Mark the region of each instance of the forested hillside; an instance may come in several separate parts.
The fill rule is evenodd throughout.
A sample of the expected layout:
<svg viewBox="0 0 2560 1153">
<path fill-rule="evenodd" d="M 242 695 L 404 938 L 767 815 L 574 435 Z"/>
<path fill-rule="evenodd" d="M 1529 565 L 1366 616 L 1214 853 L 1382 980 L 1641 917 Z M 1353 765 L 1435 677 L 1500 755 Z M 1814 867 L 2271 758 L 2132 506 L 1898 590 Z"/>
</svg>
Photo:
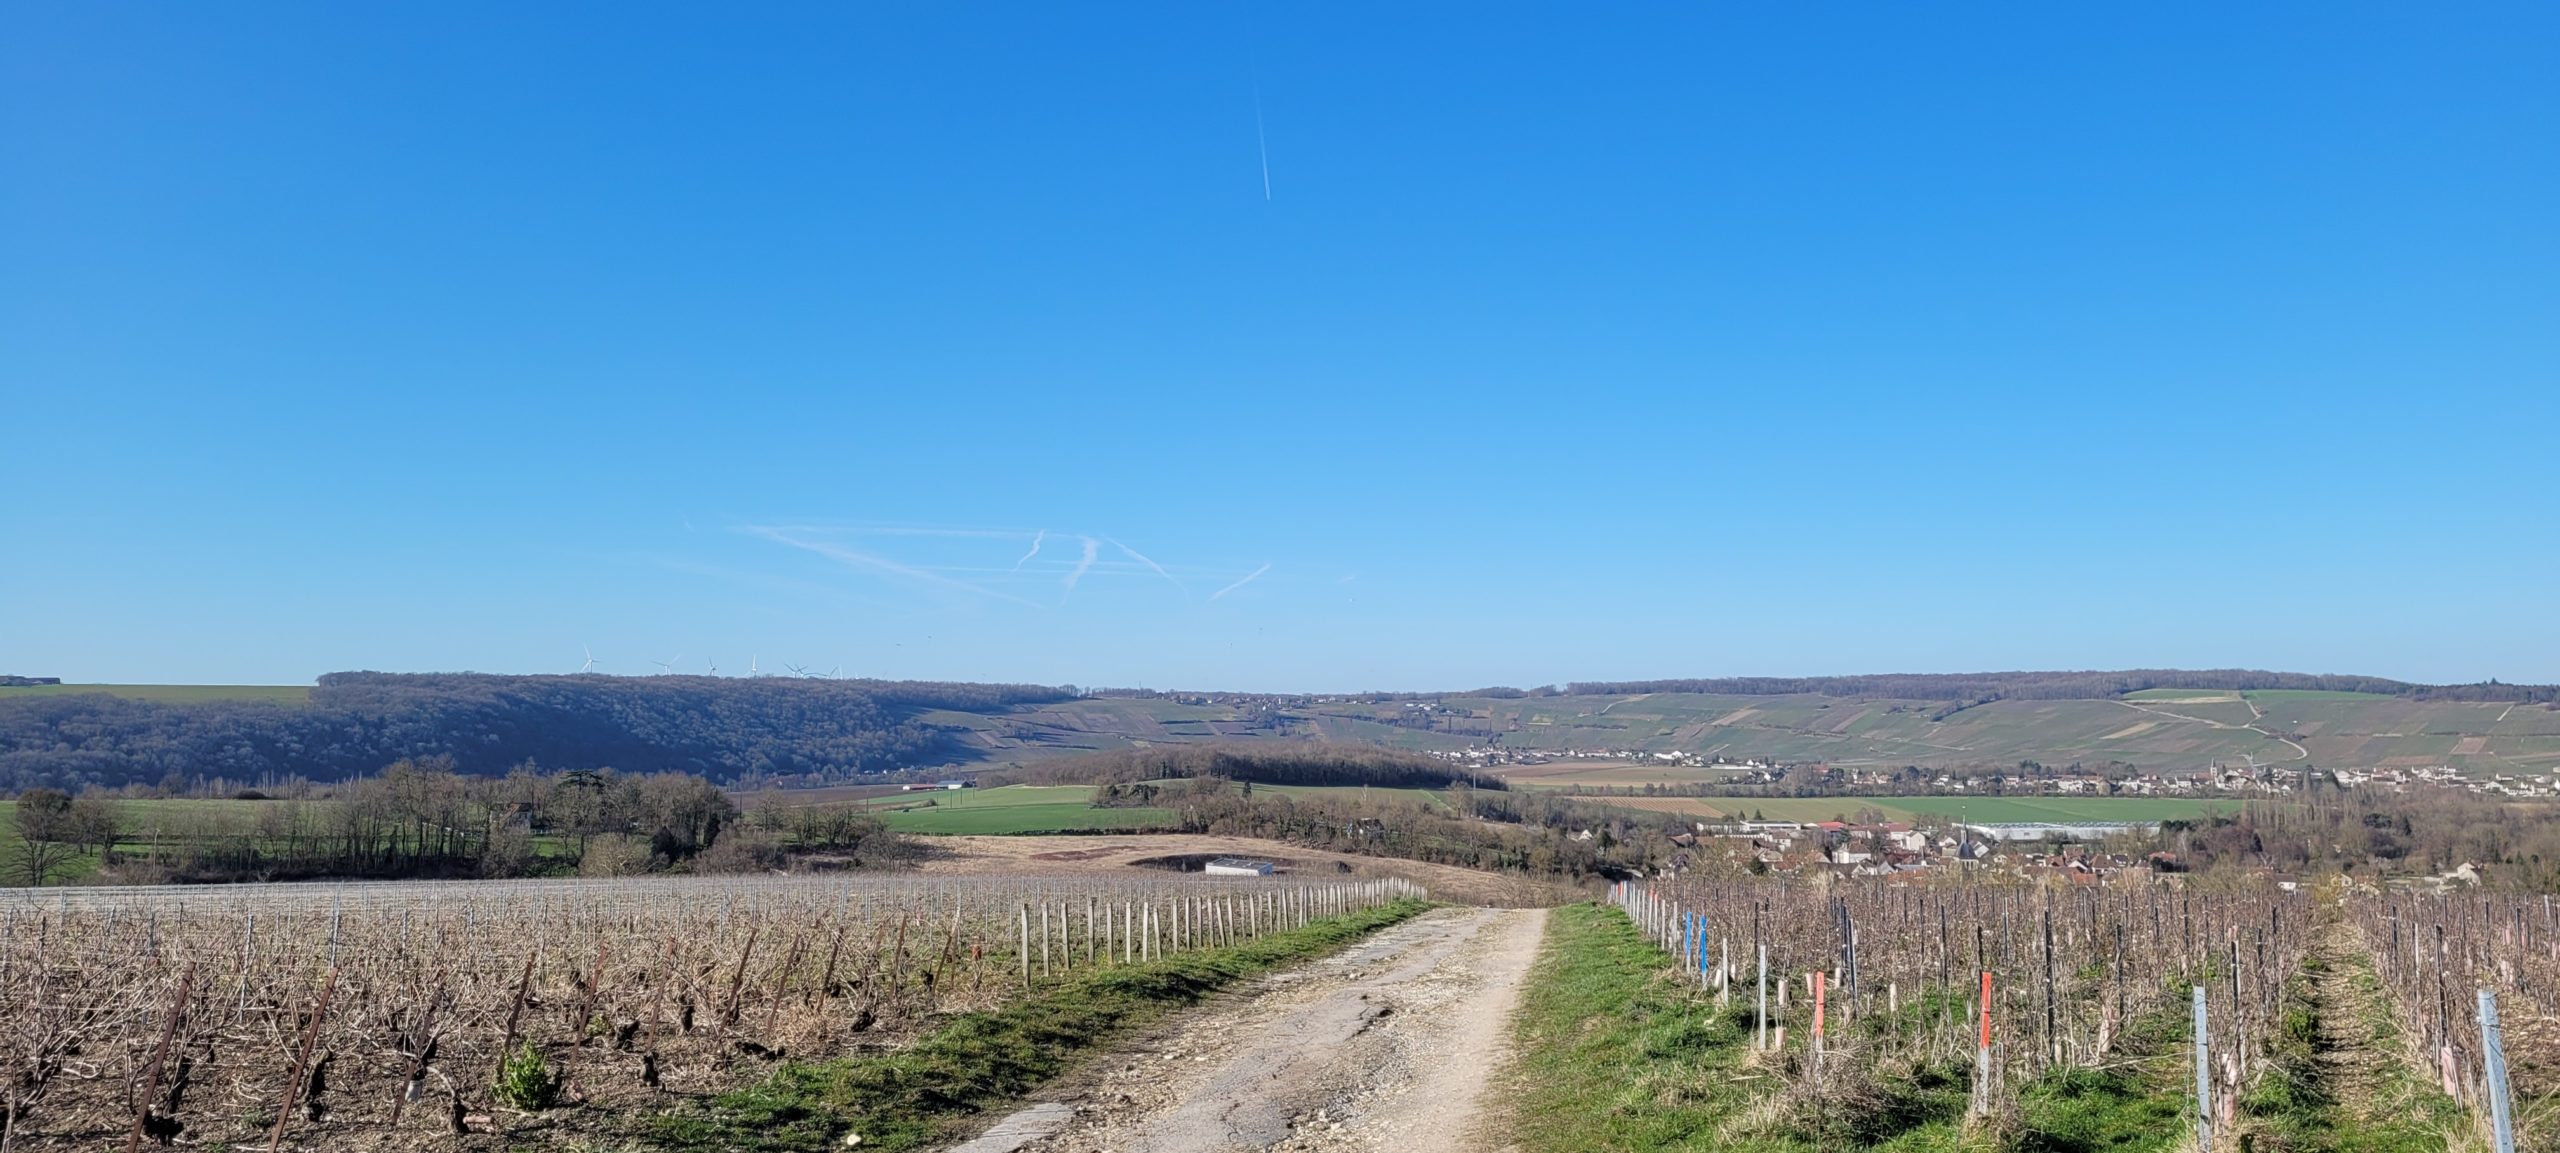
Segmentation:
<svg viewBox="0 0 2560 1153">
<path fill-rule="evenodd" d="M 403 759 L 449 756 L 464 774 L 496 774 L 530 759 L 547 768 L 696 773 L 721 783 L 826 783 L 872 772 L 951 765 L 1034 766 L 1061 758 L 1119 754 L 1074 770 L 1132 780 L 1174 776 L 1270 777 L 1308 743 L 1445 755 L 1491 746 L 1516 756 L 1569 756 L 1580 750 L 1972 770 L 2038 762 L 2186 772 L 2220 763 L 2369 768 L 2447 765 L 2465 773 L 2542 774 L 2560 765 L 2560 689 L 2500 684 L 2432 687 L 2376 678 L 2223 670 L 2136 670 L 1579 683 L 1560 689 L 1328 696 L 1130 691 L 1092 695 L 1039 686 L 769 678 L 328 674 L 313 689 L 71 685 L 0 689 L 0 795 L 23 788 L 346 780 Z M 1386 777 L 1447 777 L 1446 762 L 1378 760 L 1353 779 L 1300 782 L 1387 784 Z M 1232 757 L 1264 758 L 1238 773 Z"/>
<path fill-rule="evenodd" d="M 1103 753 L 1039 763 L 1019 772 L 1023 780 L 1040 783 L 1117 784 L 1169 779 L 1216 778 L 1240 782 L 1315 787 L 1443 788 L 1463 784 L 1496 791 L 1509 787 L 1498 778 L 1425 756 L 1389 750 L 1306 741 L 1288 741 L 1258 745 L 1222 744 L 1162 747 Z"/>
<path fill-rule="evenodd" d="M 554 768 L 614 768 L 629 772 L 685 771 L 725 783 L 763 777 L 835 778 L 924 762 L 953 751 L 948 730 L 918 717 L 929 710 L 992 711 L 1071 698 L 1072 690 L 1035 686 L 767 678 L 337 674 L 322 677 L 305 705 L 248 700 L 181 703 L 128 699 L 96 692 L 0 699 L 0 791 L 42 786 L 71 789 L 218 778 L 240 783 L 295 777 L 327 782 L 371 773 L 399 759 L 449 756 L 463 772 L 493 775 L 529 759 Z"/>
</svg>

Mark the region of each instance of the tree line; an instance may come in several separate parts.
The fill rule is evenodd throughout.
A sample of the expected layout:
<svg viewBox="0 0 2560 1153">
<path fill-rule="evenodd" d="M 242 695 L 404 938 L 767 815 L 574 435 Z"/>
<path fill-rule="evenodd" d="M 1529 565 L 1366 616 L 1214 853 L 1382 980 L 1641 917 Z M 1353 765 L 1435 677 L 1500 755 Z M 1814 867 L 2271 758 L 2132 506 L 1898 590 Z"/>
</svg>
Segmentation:
<svg viewBox="0 0 2560 1153">
<path fill-rule="evenodd" d="M 1205 743 L 1114 751 L 1042 762 L 1000 774 L 996 781 L 1048 784 L 1111 784 L 1204 777 L 1290 786 L 1355 786 L 1438 789 L 1460 784 L 1483 790 L 1505 790 L 1509 786 L 1499 778 L 1425 756 L 1381 748 L 1308 741 L 1257 744 Z"/>
<path fill-rule="evenodd" d="M 1445 804 L 1406 793 L 1285 794 L 1255 788 L 1255 781 L 1196 776 L 1148 783 L 1128 783 L 1106 787 L 1141 791 L 1149 804 L 1172 811 L 1178 832 L 1254 837 L 1346 853 L 1404 859 L 1572 881 L 1640 876 L 1672 860 L 1679 851 L 1670 838 L 1687 826 L 1677 817 L 1600 810 L 1536 793 L 1477 790 L 1460 783 L 1447 791 Z"/>
<path fill-rule="evenodd" d="M 919 719 L 926 710 L 995 711 L 1074 698 L 1072 687 L 775 678 L 411 675 L 363 672 L 324 675 L 304 706 L 258 701 L 170 702 L 135 700 L 99 693 L 0 698 L 0 791 L 156 785 L 176 789 L 195 779 L 340 782 L 403 759 L 449 757 L 463 772 L 495 774 L 521 762 L 623 766 L 643 772 L 684 772 L 726 783 L 765 780 L 808 784 L 966 754 L 947 729 Z"/>
<path fill-rule="evenodd" d="M 2476 866 L 2486 884 L 2496 888 L 2560 893 L 2560 803 L 2506 799 L 2449 788 L 2427 788 L 2398 792 L 2367 788 L 2342 789 L 2324 782 L 2292 801 L 2251 802 L 2238 813 L 2164 824 L 2159 846 L 2177 852 L 2194 869 L 2228 865 L 2306 874 L 2334 872 L 2375 883 L 2390 877 L 2442 875 L 2467 864 Z"/>
<path fill-rule="evenodd" d="M 11 879 L 37 886 L 61 878 L 74 860 L 97 855 L 101 878 L 124 883 L 189 883 L 310 879 L 403 879 L 522 876 L 573 873 L 605 877 L 674 870 L 730 872 L 780 867 L 795 854 L 827 854 L 838 867 L 880 863 L 904 855 L 900 842 L 878 820 L 853 812 L 768 807 L 747 815 L 713 782 L 687 773 L 545 772 L 527 763 L 499 778 L 463 774 L 449 757 L 398 761 L 377 774 L 334 786 L 325 797 L 197 802 L 124 802 L 98 791 L 74 797 L 53 788 L 21 792 L 13 814 L 21 845 L 14 861 L 0 862 Z"/>
</svg>

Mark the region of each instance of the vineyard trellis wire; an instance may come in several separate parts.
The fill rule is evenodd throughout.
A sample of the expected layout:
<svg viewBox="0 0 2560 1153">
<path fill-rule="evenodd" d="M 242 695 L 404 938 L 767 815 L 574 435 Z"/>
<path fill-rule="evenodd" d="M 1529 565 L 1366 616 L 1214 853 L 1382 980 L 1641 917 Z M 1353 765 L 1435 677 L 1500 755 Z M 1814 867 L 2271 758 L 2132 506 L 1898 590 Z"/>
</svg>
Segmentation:
<svg viewBox="0 0 2560 1153">
<path fill-rule="evenodd" d="M 2560 902 L 2549 895 L 2395 893 L 2355 903 L 2352 910 L 2378 970 L 2404 1015 L 2400 1024 L 2440 1089 L 2470 1107 L 2485 1108 L 2484 1061 L 2474 1008 L 2477 990 L 2493 990 L 2502 1019 L 2508 1073 L 2516 1097 L 2539 1100 L 2560 1094 Z"/>
<path fill-rule="evenodd" d="M 1882 1070 L 1973 1067 L 1975 1112 L 1998 1111 L 2029 1081 L 2068 1067 L 2102 1067 L 2133 1056 L 2154 1056 L 2164 1033 L 2192 1039 L 2190 999 L 2201 995 L 2208 1058 L 2196 1095 L 2213 1101 L 2215 1133 L 2228 1131 L 2235 1107 L 2260 1070 L 2271 1032 L 2282 1027 L 2285 984 L 2300 973 L 2320 931 L 2349 933 L 2402 1012 L 2409 1052 L 2388 1054 L 2422 1067 L 2447 1095 L 2485 1115 L 2484 1057 L 2475 993 L 2493 992 L 2504 1020 L 2505 1068 L 2519 1100 L 2548 1101 L 2560 1096 L 2560 900 L 2544 895 L 2386 893 L 2338 885 L 2322 896 L 2268 884 L 2205 893 L 2151 885 L 1857 884 L 1818 878 L 1684 879 L 1613 886 L 1611 899 L 1674 958 L 1682 977 L 1760 1007 L 1748 1044 L 1777 1056 L 1792 1020 L 1802 1030 L 1814 1024 L 1806 1000 L 1821 995 L 1827 1015 L 1818 1062 L 1811 1037 L 1798 1045 L 1797 1077 L 1875 1077 Z M 2126 1054 L 2129 1038 L 2148 1035 L 2154 1050 Z"/>
<path fill-rule="evenodd" d="M 2253 1074 L 2254 1046 L 2238 1043 L 2272 1027 L 2277 991 L 2307 950 L 2315 905 L 2307 894 L 2274 891 L 2210 896 L 2151 887 L 1826 884 L 1796 877 L 1724 881 L 1686 878 L 1666 883 L 1619 885 L 1612 898 L 1677 960 L 1683 974 L 1749 1006 L 1768 1000 L 1767 1021 L 1749 1043 L 1774 1054 L 1784 1048 L 1790 1021 L 1802 1036 L 1814 1026 L 1810 1002 L 1819 994 L 1825 1016 L 1819 1063 L 1806 1036 L 1799 1078 L 1840 1080 L 1923 1066 L 1972 1069 L 1974 1111 L 1998 1111 L 2028 1082 L 2062 1068 L 2103 1066 L 2121 1059 L 2126 1040 L 2148 1022 L 2183 1031 L 2192 986 L 2206 989 L 2216 1099 L 2227 1105 Z M 1770 985 L 1756 987 L 1763 955 Z"/>
<path fill-rule="evenodd" d="M 1024 877 L 991 878 L 704 878 L 0 891 L 0 1150 L 123 1147 L 175 1137 L 247 1147 L 347 1148 L 354 1135 L 406 1126 L 482 1132 L 506 1112 L 492 1091 L 502 1060 L 530 1046 L 573 1093 L 600 1098 L 725 1087 L 740 1061 L 831 1055 L 877 1046 L 942 1014 L 994 1006 L 1014 994 L 1096 969 L 1227 945 L 1425 893 L 1407 880 Z"/>
</svg>

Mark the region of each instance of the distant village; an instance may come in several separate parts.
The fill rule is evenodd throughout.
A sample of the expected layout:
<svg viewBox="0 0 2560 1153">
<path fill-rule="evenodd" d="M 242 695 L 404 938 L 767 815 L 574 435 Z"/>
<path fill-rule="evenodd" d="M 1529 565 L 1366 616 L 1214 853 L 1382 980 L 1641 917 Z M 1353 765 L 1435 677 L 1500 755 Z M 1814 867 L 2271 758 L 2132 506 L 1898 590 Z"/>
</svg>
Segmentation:
<svg viewBox="0 0 2560 1153">
<path fill-rule="evenodd" d="M 2027 764 L 2018 769 L 1971 773 L 1817 763 L 1791 764 L 1754 760 L 1736 762 L 1698 753 L 1599 748 L 1551 751 L 1476 745 L 1460 751 L 1432 751 L 1428 756 L 1474 769 L 1576 762 L 1611 761 L 1724 773 L 1720 780 L 1652 785 L 1577 786 L 1559 781 L 1569 791 L 1597 795 L 1668 794 L 1739 787 L 1804 787 L 1813 795 L 2026 795 L 2232 797 L 2292 794 L 2325 776 L 2340 787 L 2403 791 L 2411 787 L 2439 787 L 2518 798 L 2560 796 L 2560 773 L 2541 776 L 2501 774 L 2485 777 L 2467 775 L 2448 765 L 2321 770 L 2279 764 L 2213 765 L 2186 772 L 2143 771 L 2113 774 Z"/>
<path fill-rule="evenodd" d="M 1663 878 L 1718 864 L 1773 875 L 1826 873 L 1904 883 L 1924 883 L 1954 868 L 2029 880 L 2051 879 L 2074 886 L 2136 881 L 2182 888 L 2189 871 L 2177 851 L 2113 851 L 2105 844 L 2109 837 L 2158 832 L 2157 822 L 1955 822 L 1932 827 L 1905 821 L 1858 822 L 1842 821 L 1735 820 L 1698 822 L 1670 839 L 1676 851 L 1658 869 Z M 2394 886 L 2435 891 L 2480 884 L 2478 868 L 2467 863 L 2441 875 L 2394 879 Z M 2306 883 L 2298 875 L 2270 874 L 2278 889 L 2292 892 Z M 1570 835 L 1577 841 L 1590 841 L 1601 831 L 1585 828 Z"/>
</svg>

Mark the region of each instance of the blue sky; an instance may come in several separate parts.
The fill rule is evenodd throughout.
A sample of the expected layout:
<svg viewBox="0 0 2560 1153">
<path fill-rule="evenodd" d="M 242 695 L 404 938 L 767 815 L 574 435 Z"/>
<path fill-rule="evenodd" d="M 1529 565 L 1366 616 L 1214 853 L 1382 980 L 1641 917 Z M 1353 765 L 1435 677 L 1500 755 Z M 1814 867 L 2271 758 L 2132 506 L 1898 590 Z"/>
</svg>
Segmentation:
<svg viewBox="0 0 2560 1153">
<path fill-rule="evenodd" d="M 114 681 L 301 681 L 331 669 L 570 671 L 588 646 L 606 671 L 800 664 L 877 676 L 1286 689 L 1420 688 L 1667 675 L 2233 665 L 2445 679 L 2560 680 L 2560 148 L 2560 10 L 2548 4 L 2412 5 L 1109 5 L 83 5 L 0 1 L 0 457 L 0 671 Z"/>
</svg>

